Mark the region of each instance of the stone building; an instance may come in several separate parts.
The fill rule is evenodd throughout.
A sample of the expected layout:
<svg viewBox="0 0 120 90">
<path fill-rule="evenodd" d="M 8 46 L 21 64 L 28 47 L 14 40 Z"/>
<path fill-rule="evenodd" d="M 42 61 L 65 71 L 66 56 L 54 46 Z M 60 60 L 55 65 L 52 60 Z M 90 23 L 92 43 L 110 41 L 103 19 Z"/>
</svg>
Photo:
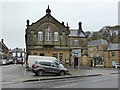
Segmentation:
<svg viewBox="0 0 120 90">
<path fill-rule="evenodd" d="M 0 60 L 2 60 L 2 53 L 3 55 L 2 50 L 2 44 L 0 42 Z"/>
<path fill-rule="evenodd" d="M 0 42 L 0 51 L 1 53 L 0 58 L 3 59 L 7 59 L 8 61 L 9 57 L 9 50 L 7 46 L 5 45 L 4 40 L 3 38 Z"/>
<path fill-rule="evenodd" d="M 104 49 L 105 51 L 108 46 L 108 41 L 103 39 L 99 39 L 101 40 L 94 40 L 89 42 L 88 45 L 88 51 L 89 65 L 92 66 L 102 66 L 103 68 L 105 60 L 104 59 Z"/>
<path fill-rule="evenodd" d="M 112 66 L 116 63 L 120 63 L 120 44 L 110 44 L 107 48 L 104 53 L 105 65 L 105 67 L 114 67 Z"/>
<path fill-rule="evenodd" d="M 29 22 L 31 21 L 27 20 L 26 36 L 25 34 L 26 42 L 26 50 L 27 56 L 30 55 L 48 56 L 52 56 L 57 58 L 59 62 L 63 62 L 65 64 L 71 64 L 72 54 L 72 50 L 75 49 L 82 49 L 82 52 L 85 48 L 86 49 L 87 42 L 87 38 L 82 29 L 81 22 L 79 22 L 79 28 L 77 29 L 69 29 L 68 22 L 66 26 L 64 23 L 65 22 L 60 22 L 51 15 L 51 11 L 48 5 L 48 8 L 46 10 L 46 15 L 44 16 L 36 22 L 31 24 L 30 26 Z M 75 60 L 79 59 L 76 57 L 75 57 L 76 58 Z"/>
<path fill-rule="evenodd" d="M 25 62 L 25 60 L 26 54 L 25 49 L 19 48 L 15 48 L 9 51 L 11 53 L 11 57 L 14 61 L 14 63 Z"/>
<path fill-rule="evenodd" d="M 6 53 L 9 51 L 9 50 L 7 46 L 5 45 L 4 40 L 3 38 L 0 43 L 1 44 L 1 48 L 5 54 Z"/>
</svg>

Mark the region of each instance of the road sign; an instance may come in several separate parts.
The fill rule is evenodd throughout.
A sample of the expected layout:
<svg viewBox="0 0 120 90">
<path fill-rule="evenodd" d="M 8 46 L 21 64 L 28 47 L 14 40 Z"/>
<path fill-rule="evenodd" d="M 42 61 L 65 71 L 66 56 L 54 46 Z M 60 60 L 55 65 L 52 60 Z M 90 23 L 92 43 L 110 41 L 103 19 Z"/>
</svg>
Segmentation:
<svg viewBox="0 0 120 90">
<path fill-rule="evenodd" d="M 75 57 L 81 57 L 81 49 L 73 49 L 72 52 L 72 56 Z"/>
</svg>

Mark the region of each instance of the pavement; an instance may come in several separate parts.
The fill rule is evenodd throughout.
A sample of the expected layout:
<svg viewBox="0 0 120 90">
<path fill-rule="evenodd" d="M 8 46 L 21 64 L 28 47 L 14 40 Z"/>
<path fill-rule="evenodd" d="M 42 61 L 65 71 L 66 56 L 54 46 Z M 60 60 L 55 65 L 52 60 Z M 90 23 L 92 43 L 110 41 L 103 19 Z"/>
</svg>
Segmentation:
<svg viewBox="0 0 120 90">
<path fill-rule="evenodd" d="M 11 65 L 7 67 L 5 66 L 4 68 L 6 67 L 6 71 L 2 72 L 4 73 L 2 74 L 6 76 L 3 76 L 3 82 L 4 84 L 7 83 L 23 82 L 38 81 L 48 80 L 59 79 L 73 78 L 82 77 L 98 76 L 104 75 L 117 74 L 118 74 L 118 71 L 120 70 L 113 68 L 98 68 L 84 67 L 80 67 L 78 70 L 76 67 L 76 69 L 72 67 L 67 67 L 69 71 L 70 75 L 61 76 L 51 75 L 46 75 L 39 77 L 40 76 L 35 76 L 35 74 L 30 71 L 29 70 L 29 69 L 24 66 L 18 65 Z M 12 71 L 13 72 L 14 70 L 14 77 L 13 75 Z M 12 70 L 9 70 L 10 67 Z M 5 78 L 9 77 L 8 78 L 8 79 Z"/>
<path fill-rule="evenodd" d="M 85 77 L 96 76 L 107 75 L 114 74 L 118 74 L 118 69 L 110 68 L 98 68 L 84 67 L 80 67 L 79 69 L 75 68 L 77 69 L 70 67 L 68 68 L 70 75 L 60 76 L 50 75 L 46 76 L 46 75 L 41 77 L 37 76 L 33 77 L 29 77 L 21 79 L 14 80 L 17 82 L 23 82 L 38 81 L 48 80 L 59 79 L 74 78 L 81 77 Z M 28 68 L 25 69 L 29 72 L 30 71 L 32 73 Z"/>
</svg>

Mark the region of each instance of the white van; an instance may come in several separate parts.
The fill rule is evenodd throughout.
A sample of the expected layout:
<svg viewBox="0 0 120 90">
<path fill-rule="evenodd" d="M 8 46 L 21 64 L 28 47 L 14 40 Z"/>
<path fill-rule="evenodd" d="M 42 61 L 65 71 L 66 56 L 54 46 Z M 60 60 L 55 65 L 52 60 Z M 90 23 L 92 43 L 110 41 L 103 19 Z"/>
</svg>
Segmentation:
<svg viewBox="0 0 120 90">
<path fill-rule="evenodd" d="M 55 57 L 43 56 L 30 55 L 28 57 L 28 67 L 31 68 L 32 68 L 32 65 L 35 64 L 36 61 L 41 60 L 53 60 L 57 61 L 57 59 Z"/>
</svg>

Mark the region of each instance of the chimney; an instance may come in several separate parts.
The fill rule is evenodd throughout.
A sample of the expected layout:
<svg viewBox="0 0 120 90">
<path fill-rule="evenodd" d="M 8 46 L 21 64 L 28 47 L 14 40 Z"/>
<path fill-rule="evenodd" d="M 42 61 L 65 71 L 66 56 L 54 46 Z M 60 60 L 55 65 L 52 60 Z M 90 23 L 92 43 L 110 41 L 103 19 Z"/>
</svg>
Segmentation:
<svg viewBox="0 0 120 90">
<path fill-rule="evenodd" d="M 68 23 L 67 21 L 67 26 L 65 27 L 69 28 Z"/>
<path fill-rule="evenodd" d="M 62 25 L 64 25 L 64 22 L 62 22 Z"/>
<path fill-rule="evenodd" d="M 4 42 L 4 39 L 1 39 L 2 43 Z"/>
<path fill-rule="evenodd" d="M 78 23 L 79 27 L 79 30 L 82 30 L 82 23 L 80 22 Z"/>
<path fill-rule="evenodd" d="M 29 22 L 31 21 L 27 20 L 26 23 L 27 21 L 27 26 L 26 24 L 27 28 L 29 26 Z"/>
</svg>

